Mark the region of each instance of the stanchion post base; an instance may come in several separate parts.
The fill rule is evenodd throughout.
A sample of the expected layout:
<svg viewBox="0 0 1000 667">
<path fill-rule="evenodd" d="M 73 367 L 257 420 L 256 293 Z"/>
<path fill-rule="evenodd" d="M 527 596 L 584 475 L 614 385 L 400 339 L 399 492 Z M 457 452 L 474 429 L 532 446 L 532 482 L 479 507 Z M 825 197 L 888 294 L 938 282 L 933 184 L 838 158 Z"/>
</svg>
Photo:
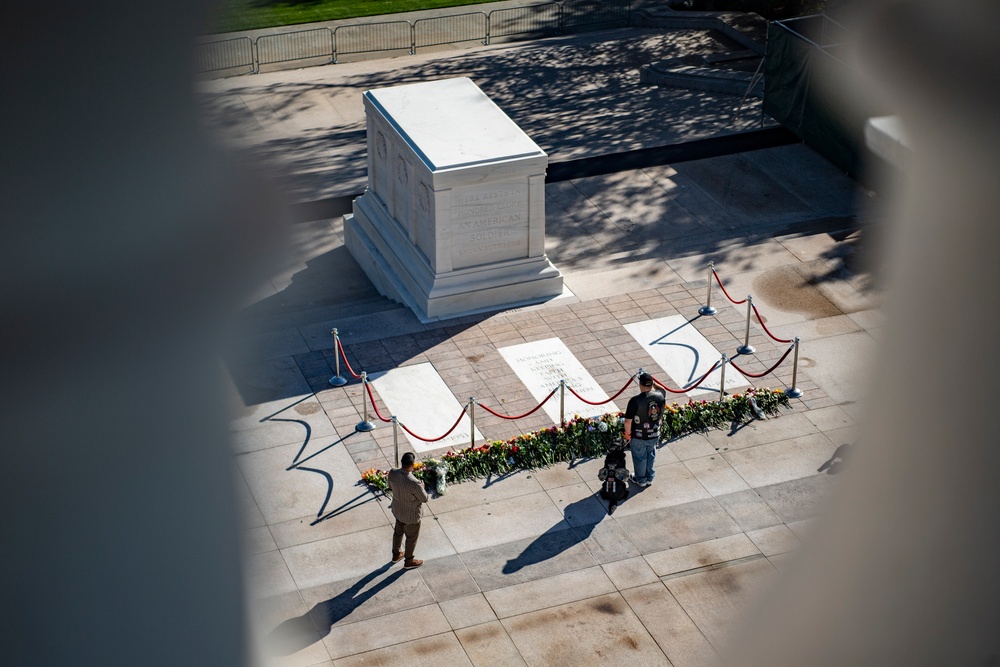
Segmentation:
<svg viewBox="0 0 1000 667">
<path fill-rule="evenodd" d="M 717 312 L 716 308 L 709 306 L 702 306 L 698 311 L 700 315 L 708 316 L 715 315 Z"/>
<path fill-rule="evenodd" d="M 369 432 L 375 429 L 376 427 L 374 423 L 370 421 L 361 421 L 356 425 L 355 430 L 358 432 Z"/>
<path fill-rule="evenodd" d="M 784 393 L 791 398 L 798 398 L 803 395 L 803 391 L 796 387 L 786 389 Z"/>
<path fill-rule="evenodd" d="M 348 382 L 346 379 L 339 375 L 335 375 L 329 379 L 329 384 L 333 386 L 338 387 L 346 385 Z"/>
<path fill-rule="evenodd" d="M 755 353 L 755 348 L 750 345 L 744 345 L 737 348 L 737 353 L 741 355 L 747 355 Z"/>
</svg>

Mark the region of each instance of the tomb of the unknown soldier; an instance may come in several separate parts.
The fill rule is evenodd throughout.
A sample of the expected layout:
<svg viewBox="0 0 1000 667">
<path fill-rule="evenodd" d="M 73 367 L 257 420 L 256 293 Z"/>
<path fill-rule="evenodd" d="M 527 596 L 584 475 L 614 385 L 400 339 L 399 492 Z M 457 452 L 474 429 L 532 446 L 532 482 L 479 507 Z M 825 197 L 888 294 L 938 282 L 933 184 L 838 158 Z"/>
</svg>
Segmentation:
<svg viewBox="0 0 1000 667">
<path fill-rule="evenodd" d="M 467 77 L 370 90 L 364 93 L 368 150 L 368 187 L 354 203 L 354 212 L 345 219 L 345 243 L 354 258 L 381 293 L 408 306 L 422 321 L 532 303 L 561 294 L 563 278 L 545 255 L 545 186 L 546 154 Z"/>
</svg>

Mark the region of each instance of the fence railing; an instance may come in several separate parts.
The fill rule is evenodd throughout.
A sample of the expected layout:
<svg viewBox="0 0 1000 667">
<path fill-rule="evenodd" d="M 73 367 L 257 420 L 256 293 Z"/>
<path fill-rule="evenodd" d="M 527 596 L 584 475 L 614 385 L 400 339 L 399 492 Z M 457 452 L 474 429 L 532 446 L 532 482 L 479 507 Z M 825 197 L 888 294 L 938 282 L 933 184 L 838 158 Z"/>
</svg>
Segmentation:
<svg viewBox="0 0 1000 667">
<path fill-rule="evenodd" d="M 554 34 L 560 32 L 560 5 L 554 2 L 541 4 L 494 10 L 489 13 L 489 29 L 490 37 L 498 37 L 528 34 L 541 35 L 548 33 Z"/>
<path fill-rule="evenodd" d="M 488 28 L 489 16 L 483 12 L 476 12 L 463 14 L 421 19 L 416 20 L 413 25 L 414 41 L 414 48 L 469 41 L 480 41 L 484 44 L 488 44 Z"/>
<path fill-rule="evenodd" d="M 385 22 L 340 26 L 334 31 L 337 49 L 334 62 L 342 55 L 384 51 L 407 50 L 410 54 L 414 53 L 412 24 L 406 21 Z"/>
<path fill-rule="evenodd" d="M 201 43 L 195 49 L 195 71 L 202 73 L 225 71 L 234 73 L 259 72 L 262 65 L 309 60 L 337 63 L 340 56 L 375 52 L 404 51 L 414 54 L 417 48 L 472 41 L 489 44 L 493 38 L 521 35 L 541 36 L 579 30 L 628 26 L 630 18 L 630 0 L 568 0 L 527 6 L 493 10 L 489 13 L 473 12 L 417 20 L 363 23 L 285 32 L 260 36 L 255 40 L 244 37 Z"/>
<path fill-rule="evenodd" d="M 195 61 L 196 71 L 203 72 L 219 71 L 240 68 L 248 68 L 251 73 L 256 71 L 254 52 L 254 43 L 250 38 L 241 37 L 200 44 L 195 53 Z"/>
<path fill-rule="evenodd" d="M 262 36 L 258 38 L 257 43 L 258 64 L 260 65 L 316 58 L 327 58 L 329 62 L 333 62 L 335 53 L 334 40 L 334 33 L 328 28 L 320 28 L 301 31 L 296 31 Z"/>
</svg>

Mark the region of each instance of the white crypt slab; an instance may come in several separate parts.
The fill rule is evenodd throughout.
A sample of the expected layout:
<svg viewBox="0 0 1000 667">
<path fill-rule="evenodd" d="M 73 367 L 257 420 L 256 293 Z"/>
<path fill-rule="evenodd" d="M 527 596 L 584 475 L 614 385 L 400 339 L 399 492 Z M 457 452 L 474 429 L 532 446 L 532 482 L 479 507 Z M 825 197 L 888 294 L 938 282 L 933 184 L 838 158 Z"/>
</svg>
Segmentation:
<svg viewBox="0 0 1000 667">
<path fill-rule="evenodd" d="M 676 388 L 685 388 L 691 386 L 716 362 L 721 360 L 721 354 L 684 316 L 674 315 L 667 317 L 624 325 L 626 329 L 676 384 Z M 717 368 L 701 384 L 699 389 L 692 389 L 686 392 L 690 397 L 712 393 L 718 394 L 721 370 Z M 726 392 L 751 384 L 734 367 L 727 365 L 725 376 Z M 666 380 L 659 378 L 662 383 Z"/>
<path fill-rule="evenodd" d="M 390 413 L 382 415 L 387 418 L 393 415 L 411 431 L 425 438 L 435 438 L 443 434 L 454 425 L 463 407 L 430 362 L 395 368 L 390 370 L 369 375 L 370 382 Z M 428 443 L 412 436 L 400 427 L 400 436 L 405 435 L 416 452 L 420 453 L 446 447 L 460 449 L 471 445 L 468 417 L 464 418 L 450 435 L 438 441 Z M 477 441 L 484 438 L 477 428 L 475 434 Z M 385 424 L 388 429 L 392 424 Z"/>
<path fill-rule="evenodd" d="M 553 338 L 501 348 L 497 350 L 536 400 L 541 401 L 557 386 L 562 379 L 580 395 L 591 401 L 604 401 L 609 398 L 607 394 L 559 338 Z M 565 393 L 564 413 L 567 420 L 575 414 L 582 416 L 597 416 L 610 412 L 616 412 L 620 409 L 612 402 L 592 406 L 578 399 L 568 389 Z M 559 393 L 557 392 L 542 408 L 555 424 L 559 424 Z"/>
</svg>

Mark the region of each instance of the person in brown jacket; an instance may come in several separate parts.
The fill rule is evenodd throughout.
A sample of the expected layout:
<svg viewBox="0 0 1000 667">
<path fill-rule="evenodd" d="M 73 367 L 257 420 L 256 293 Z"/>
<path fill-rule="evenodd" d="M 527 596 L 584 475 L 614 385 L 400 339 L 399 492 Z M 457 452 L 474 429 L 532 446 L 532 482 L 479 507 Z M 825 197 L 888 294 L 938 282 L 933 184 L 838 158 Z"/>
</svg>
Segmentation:
<svg viewBox="0 0 1000 667">
<path fill-rule="evenodd" d="M 423 504 L 428 502 L 429 498 L 422 484 L 412 473 L 414 466 L 414 453 L 408 452 L 401 457 L 402 468 L 389 470 L 388 483 L 392 493 L 390 508 L 396 520 L 394 529 L 392 547 L 392 562 L 397 562 L 405 557 L 404 568 L 410 569 L 421 566 L 424 561 L 414 558 L 414 552 L 419 534 Z M 404 534 L 406 538 L 405 553 L 400 552 Z"/>
</svg>

